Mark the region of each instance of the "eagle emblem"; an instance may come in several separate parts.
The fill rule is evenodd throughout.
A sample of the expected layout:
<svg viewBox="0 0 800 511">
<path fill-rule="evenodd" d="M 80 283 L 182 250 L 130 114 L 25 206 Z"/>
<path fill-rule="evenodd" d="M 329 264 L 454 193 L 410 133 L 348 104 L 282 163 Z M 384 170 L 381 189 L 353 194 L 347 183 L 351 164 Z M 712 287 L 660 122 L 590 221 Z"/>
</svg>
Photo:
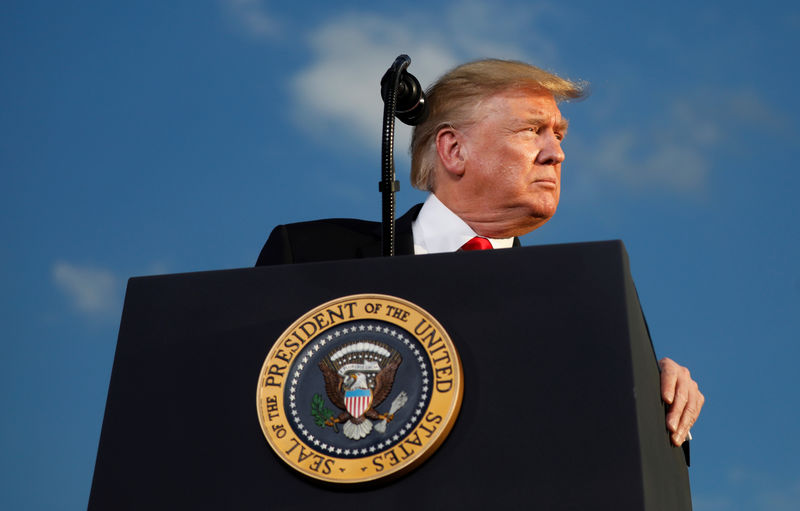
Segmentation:
<svg viewBox="0 0 800 511">
<path fill-rule="evenodd" d="M 463 393 L 463 375 L 457 351 L 447 332 L 430 313 L 403 299 L 382 294 L 361 294 L 341 297 L 311 309 L 289 326 L 273 345 L 263 364 L 258 383 L 257 408 L 261 428 L 272 449 L 287 465 L 310 478 L 333 483 L 358 483 L 377 480 L 413 469 L 436 450 L 450 431 L 457 417 Z"/>
<path fill-rule="evenodd" d="M 343 345 L 332 351 L 319 362 L 318 366 L 324 377 L 326 393 L 330 402 L 342 411 L 336 416 L 325 407 L 320 396 L 316 394 L 312 403 L 312 413 L 317 424 L 323 427 L 332 427 L 338 432 L 337 424 L 343 424 L 342 429 L 345 436 L 353 440 L 359 440 L 369 435 L 373 429 L 384 434 L 388 422 L 392 421 L 397 410 L 403 406 L 407 400 L 406 392 L 402 392 L 396 397 L 387 413 L 381 413 L 376 410 L 391 393 L 397 370 L 402 362 L 402 357 L 397 351 L 385 344 L 375 341 L 355 341 Z"/>
</svg>

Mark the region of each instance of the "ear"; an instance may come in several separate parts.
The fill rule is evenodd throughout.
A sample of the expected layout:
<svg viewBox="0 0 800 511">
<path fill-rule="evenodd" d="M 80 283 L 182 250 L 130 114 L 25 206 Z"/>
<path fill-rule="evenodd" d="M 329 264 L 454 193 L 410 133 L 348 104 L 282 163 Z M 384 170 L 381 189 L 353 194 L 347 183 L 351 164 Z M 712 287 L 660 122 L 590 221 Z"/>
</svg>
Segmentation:
<svg viewBox="0 0 800 511">
<path fill-rule="evenodd" d="M 450 126 L 445 126 L 437 132 L 435 140 L 438 156 L 444 170 L 454 177 L 460 177 L 464 174 L 466 155 L 466 150 L 462 133 Z"/>
</svg>

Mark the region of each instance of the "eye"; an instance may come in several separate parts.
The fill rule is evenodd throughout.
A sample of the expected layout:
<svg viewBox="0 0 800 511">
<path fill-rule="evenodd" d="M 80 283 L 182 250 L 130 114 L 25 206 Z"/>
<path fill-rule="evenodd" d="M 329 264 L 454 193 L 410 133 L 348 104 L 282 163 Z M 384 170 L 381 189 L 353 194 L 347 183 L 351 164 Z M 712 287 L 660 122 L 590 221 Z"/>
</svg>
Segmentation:
<svg viewBox="0 0 800 511">
<path fill-rule="evenodd" d="M 539 133 L 539 128 L 537 127 L 529 127 L 525 130 L 528 132 L 534 133 L 537 134 Z"/>
</svg>

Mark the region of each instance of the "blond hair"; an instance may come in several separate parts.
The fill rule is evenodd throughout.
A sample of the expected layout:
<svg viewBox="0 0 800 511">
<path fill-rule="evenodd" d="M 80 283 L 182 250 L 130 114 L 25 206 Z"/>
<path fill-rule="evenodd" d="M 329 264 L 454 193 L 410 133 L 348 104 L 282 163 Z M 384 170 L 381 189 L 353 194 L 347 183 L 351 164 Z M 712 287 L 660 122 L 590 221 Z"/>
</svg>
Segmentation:
<svg viewBox="0 0 800 511">
<path fill-rule="evenodd" d="M 522 62 L 493 59 L 487 59 L 464 64 L 453 69 L 444 75 L 425 92 L 430 112 L 425 122 L 414 128 L 411 143 L 411 183 L 415 188 L 432 191 L 435 185 L 434 172 L 436 157 L 435 139 L 438 132 L 445 126 L 464 128 L 475 121 L 476 106 L 483 100 L 505 91 L 531 89 L 549 92 L 558 101 L 581 98 L 585 91 L 585 84 L 564 79 L 534 66 Z"/>
</svg>

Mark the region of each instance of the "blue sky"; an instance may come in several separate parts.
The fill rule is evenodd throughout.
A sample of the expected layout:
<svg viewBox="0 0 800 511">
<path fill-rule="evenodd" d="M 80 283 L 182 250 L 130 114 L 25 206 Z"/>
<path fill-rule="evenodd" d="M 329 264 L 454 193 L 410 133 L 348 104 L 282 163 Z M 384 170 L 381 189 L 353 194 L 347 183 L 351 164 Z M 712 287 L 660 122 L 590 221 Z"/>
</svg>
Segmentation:
<svg viewBox="0 0 800 511">
<path fill-rule="evenodd" d="M 402 9 L 383 2 L 306 2 L 295 4 L 250 0 L 134 2 L 10 0 L 0 10 L 0 236 L 0 404 L 0 509 L 81 509 L 87 504 L 126 279 L 132 276 L 251 266 L 271 228 L 278 223 L 333 216 L 380 219 L 380 77 L 399 52 L 412 56 L 411 70 L 426 86 L 450 66 L 480 57 L 518 58 L 592 84 L 589 99 L 561 107 L 570 121 L 560 209 L 554 220 L 522 240 L 528 245 L 621 238 L 629 250 L 632 270 L 659 354 L 689 365 L 708 401 L 694 432 L 692 482 L 695 510 L 795 510 L 800 497 L 800 419 L 795 377 L 800 325 L 800 230 L 797 211 L 800 101 L 796 53 L 800 45 L 800 8 L 789 2 L 686 2 L 633 6 L 629 2 L 540 2 L 534 1 L 406 2 Z M 401 212 L 425 197 L 407 186 L 408 159 L 402 146 L 397 153 Z M 407 144 L 409 130 L 400 128 L 399 145 Z"/>
</svg>

